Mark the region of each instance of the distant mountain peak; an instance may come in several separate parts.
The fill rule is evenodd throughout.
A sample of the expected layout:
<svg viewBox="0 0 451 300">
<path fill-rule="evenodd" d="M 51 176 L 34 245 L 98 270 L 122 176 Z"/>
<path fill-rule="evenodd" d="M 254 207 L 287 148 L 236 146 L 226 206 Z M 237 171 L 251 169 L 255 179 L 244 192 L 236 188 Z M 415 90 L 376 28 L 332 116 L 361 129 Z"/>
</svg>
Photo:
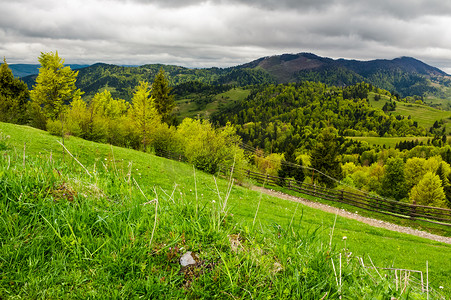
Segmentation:
<svg viewBox="0 0 451 300">
<path fill-rule="evenodd" d="M 263 69 L 273 76 L 279 83 L 299 81 L 299 72 L 317 71 L 321 72 L 325 69 L 331 70 L 339 68 L 344 72 L 352 72 L 365 78 L 380 72 L 405 72 L 412 75 L 414 74 L 426 76 L 447 76 L 447 74 L 439 69 L 431 66 L 413 57 L 405 56 L 393 59 L 378 59 L 365 61 L 344 59 L 345 58 L 335 59 L 326 57 L 322 57 L 312 53 L 303 52 L 296 54 L 286 54 L 264 57 L 237 67 L 244 68 L 259 68 Z"/>
</svg>

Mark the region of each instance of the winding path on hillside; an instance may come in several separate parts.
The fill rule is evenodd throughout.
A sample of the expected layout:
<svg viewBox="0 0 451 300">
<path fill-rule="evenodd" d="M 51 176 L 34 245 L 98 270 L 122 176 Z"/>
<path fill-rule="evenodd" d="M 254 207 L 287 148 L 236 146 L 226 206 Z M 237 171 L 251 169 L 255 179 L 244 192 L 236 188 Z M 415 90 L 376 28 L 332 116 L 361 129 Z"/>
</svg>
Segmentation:
<svg viewBox="0 0 451 300">
<path fill-rule="evenodd" d="M 310 201 L 306 199 L 293 196 L 269 189 L 256 186 L 252 186 L 251 189 L 276 197 L 300 203 L 313 208 L 339 215 L 343 217 L 353 219 L 367 224 L 372 226 L 417 236 L 425 238 L 444 243 L 451 244 L 451 238 L 437 235 L 415 229 L 394 224 L 380 220 L 364 217 L 358 214 L 324 204 L 316 202 Z"/>
</svg>

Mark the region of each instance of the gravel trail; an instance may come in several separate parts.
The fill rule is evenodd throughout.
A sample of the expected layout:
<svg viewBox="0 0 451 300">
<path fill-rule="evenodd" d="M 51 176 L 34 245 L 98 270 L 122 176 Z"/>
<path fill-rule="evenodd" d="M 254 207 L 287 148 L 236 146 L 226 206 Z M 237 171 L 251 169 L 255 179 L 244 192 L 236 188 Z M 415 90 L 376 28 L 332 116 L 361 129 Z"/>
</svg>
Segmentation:
<svg viewBox="0 0 451 300">
<path fill-rule="evenodd" d="M 269 195 L 288 200 L 301 203 L 307 206 L 318 209 L 328 212 L 332 213 L 337 214 L 343 217 L 353 219 L 367 224 L 372 226 L 417 236 L 425 238 L 444 243 L 451 244 L 451 238 L 437 235 L 415 229 L 394 224 L 380 220 L 364 217 L 358 214 L 324 204 L 293 196 L 269 189 L 256 186 L 252 186 L 251 189 L 262 192 Z"/>
</svg>

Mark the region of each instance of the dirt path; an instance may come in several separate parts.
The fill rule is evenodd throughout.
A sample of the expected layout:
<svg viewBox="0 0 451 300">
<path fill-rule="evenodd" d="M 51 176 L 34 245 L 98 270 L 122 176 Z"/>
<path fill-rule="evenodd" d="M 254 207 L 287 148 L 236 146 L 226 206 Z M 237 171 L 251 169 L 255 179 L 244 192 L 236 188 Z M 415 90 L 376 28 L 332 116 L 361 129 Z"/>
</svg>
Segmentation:
<svg viewBox="0 0 451 300">
<path fill-rule="evenodd" d="M 288 200 L 301 203 L 307 206 L 318 209 L 335 214 L 348 218 L 356 220 L 370 225 L 375 227 L 384 228 L 390 230 L 413 235 L 425 238 L 444 243 L 451 244 L 451 238 L 432 234 L 422 231 L 408 227 L 401 226 L 380 220 L 370 218 L 361 216 L 358 214 L 349 212 L 343 209 L 339 209 L 328 205 L 311 201 L 301 198 L 289 195 L 276 191 L 256 186 L 252 186 L 251 189 L 265 193 L 269 195 Z"/>
</svg>

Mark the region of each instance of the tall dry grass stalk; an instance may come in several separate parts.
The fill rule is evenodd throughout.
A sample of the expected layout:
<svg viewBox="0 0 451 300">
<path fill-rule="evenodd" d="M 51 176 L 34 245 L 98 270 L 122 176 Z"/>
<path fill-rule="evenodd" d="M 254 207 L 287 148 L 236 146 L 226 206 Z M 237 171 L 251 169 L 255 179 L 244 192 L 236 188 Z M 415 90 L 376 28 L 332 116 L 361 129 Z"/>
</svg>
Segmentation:
<svg viewBox="0 0 451 300">
<path fill-rule="evenodd" d="M 72 155 L 72 154 L 61 142 L 57 141 L 70 156 L 83 168 L 90 177 L 92 177 L 92 176 L 85 166 L 76 158 Z M 24 156 L 25 158 L 25 155 Z"/>
<path fill-rule="evenodd" d="M 158 204 L 159 206 L 158 195 L 156 189 L 154 189 L 154 191 L 156 198 L 154 199 L 149 201 L 149 200 L 140 187 L 136 180 L 133 177 L 133 181 L 143 196 L 146 200 L 146 202 L 141 205 L 147 205 L 153 203 L 155 203 L 155 214 L 154 223 L 152 231 L 151 236 L 149 243 L 149 248 L 151 247 L 155 231 L 157 225 L 158 211 Z"/>
<path fill-rule="evenodd" d="M 332 247 L 331 249 L 332 245 L 332 240 L 333 236 L 336 223 L 336 222 L 338 215 L 338 208 L 336 213 L 334 222 L 330 235 L 329 249 L 331 252 Z"/>
<path fill-rule="evenodd" d="M 228 184 L 227 191 L 222 207 L 222 213 L 225 213 L 228 200 L 230 196 L 231 191 L 233 186 L 233 180 L 234 182 L 233 176 L 235 165 L 236 156 L 235 154 L 230 174 Z"/>
</svg>

